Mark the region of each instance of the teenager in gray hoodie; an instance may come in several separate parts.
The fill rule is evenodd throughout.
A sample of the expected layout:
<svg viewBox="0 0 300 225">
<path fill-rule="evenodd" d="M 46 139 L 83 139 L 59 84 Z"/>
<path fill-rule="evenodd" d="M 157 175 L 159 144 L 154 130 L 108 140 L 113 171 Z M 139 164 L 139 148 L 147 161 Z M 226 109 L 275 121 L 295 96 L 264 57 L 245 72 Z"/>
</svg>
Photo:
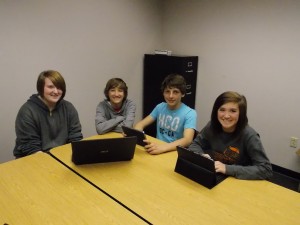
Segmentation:
<svg viewBox="0 0 300 225">
<path fill-rule="evenodd" d="M 95 124 L 97 133 L 102 134 L 109 132 L 117 132 L 122 133 L 122 126 L 132 127 L 134 122 L 135 116 L 136 107 L 135 103 L 127 98 L 128 92 L 128 88 L 125 82 L 120 78 L 111 78 L 107 83 L 104 92 L 106 99 L 100 102 L 97 107 L 96 110 Z"/>
<path fill-rule="evenodd" d="M 265 152 L 258 133 L 248 125 L 247 110 L 247 104 L 246 99 L 244 96 L 232 91 L 228 91 L 218 96 L 218 97 L 215 101 L 211 115 L 211 120 L 200 132 L 189 147 L 190 150 L 197 152 L 215 161 L 215 171 L 221 173 L 241 179 L 269 179 L 272 175 L 272 169 L 271 164 Z"/>
<path fill-rule="evenodd" d="M 37 88 L 38 94 L 33 94 L 25 104 L 23 104 L 19 111 L 15 122 L 16 140 L 16 144 L 13 152 L 15 157 L 17 158 L 29 155 L 41 151 L 46 151 L 50 149 L 73 141 L 77 141 L 82 139 L 81 126 L 79 119 L 78 113 L 74 106 L 69 102 L 63 99 L 66 93 L 66 85 L 63 77 L 59 72 L 52 70 L 48 70 L 41 73 L 40 74 L 37 81 Z"/>
</svg>

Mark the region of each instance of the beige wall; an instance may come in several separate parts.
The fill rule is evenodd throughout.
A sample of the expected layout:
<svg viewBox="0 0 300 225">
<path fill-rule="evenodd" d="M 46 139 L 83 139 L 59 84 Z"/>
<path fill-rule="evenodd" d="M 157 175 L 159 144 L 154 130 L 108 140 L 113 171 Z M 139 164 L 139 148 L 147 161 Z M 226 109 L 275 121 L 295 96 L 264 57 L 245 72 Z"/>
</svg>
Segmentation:
<svg viewBox="0 0 300 225">
<path fill-rule="evenodd" d="M 216 97 L 224 91 L 233 90 L 240 92 L 246 96 L 248 101 L 248 112 L 249 122 L 260 134 L 267 153 L 274 164 L 300 172 L 300 157 L 295 154 L 296 149 L 289 147 L 290 136 L 300 137 L 300 121 L 299 117 L 300 105 L 300 1 L 294 0 L 194 0 L 185 1 L 177 0 L 166 0 L 163 21 L 164 46 L 175 53 L 199 56 L 199 64 L 196 107 L 198 114 L 198 126 L 200 130 L 209 119 L 213 103 Z M 297 147 L 300 148 L 300 139 Z"/>
<path fill-rule="evenodd" d="M 24 1 L 12 0 L 8 1 L 0 0 L 0 100 L 1 104 L 0 125 L 0 141 L 1 145 L 0 162 L 4 162 L 13 158 L 12 152 L 14 145 L 15 137 L 14 124 L 16 115 L 20 107 L 28 98 L 31 94 L 36 93 L 35 85 L 38 74 L 44 69 L 55 69 L 61 72 L 67 82 L 67 90 L 66 99 L 72 102 L 78 110 L 83 128 L 83 133 L 85 137 L 96 134 L 94 122 L 96 106 L 104 97 L 103 90 L 107 80 L 112 77 L 121 77 L 126 81 L 129 87 L 129 97 L 135 101 L 138 106 L 142 105 L 141 89 L 143 70 L 142 65 L 144 53 L 148 53 L 161 46 L 161 10 L 160 1 L 138 0 L 57 0 L 53 1 L 37 0 L 30 0 Z M 142 108 L 138 107 L 137 119 L 141 119 Z"/>
<path fill-rule="evenodd" d="M 142 96 L 143 53 L 151 53 L 155 49 L 171 49 L 175 55 L 199 55 L 199 64 L 196 106 L 199 118 L 198 129 L 204 126 L 209 119 L 213 102 L 220 93 L 227 90 L 237 90 L 247 97 L 249 106 L 248 113 L 250 123 L 260 134 L 268 155 L 273 163 L 300 173 L 300 158 L 295 155 L 296 149 L 289 147 L 289 137 L 295 136 L 300 138 L 299 99 L 300 68 L 299 64 L 300 54 L 300 1 L 294 0 L 186 0 L 97 0 L 58 0 L 54 1 L 32 0 L 22 1 L 12 0 L 8 1 L 0 0 L 0 99 L 1 105 L 0 124 L 1 140 L 0 163 L 11 159 L 15 136 L 14 129 L 14 121 L 19 108 L 35 90 L 36 77 L 43 69 L 58 69 L 67 81 L 67 92 L 66 99 L 71 101 L 78 109 L 83 127 L 83 133 L 86 137 L 95 134 L 94 120 L 96 104 L 104 97 L 102 93 L 106 80 L 113 76 L 122 77 L 129 85 L 129 97 L 137 103 L 137 121 L 142 117 Z"/>
</svg>

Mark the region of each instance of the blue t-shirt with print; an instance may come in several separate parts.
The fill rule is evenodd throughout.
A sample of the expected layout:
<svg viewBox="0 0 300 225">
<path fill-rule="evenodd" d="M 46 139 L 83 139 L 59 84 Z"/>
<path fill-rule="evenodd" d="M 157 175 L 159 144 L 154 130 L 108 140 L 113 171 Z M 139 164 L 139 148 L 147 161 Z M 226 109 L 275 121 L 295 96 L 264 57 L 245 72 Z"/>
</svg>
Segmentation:
<svg viewBox="0 0 300 225">
<path fill-rule="evenodd" d="M 150 116 L 156 120 L 157 124 L 157 135 L 155 137 L 168 143 L 172 142 L 183 137 L 184 129 L 190 128 L 192 129 L 196 129 L 197 115 L 195 110 L 182 103 L 179 108 L 174 110 L 169 110 L 167 102 L 163 102 L 158 104 L 151 113 Z"/>
</svg>

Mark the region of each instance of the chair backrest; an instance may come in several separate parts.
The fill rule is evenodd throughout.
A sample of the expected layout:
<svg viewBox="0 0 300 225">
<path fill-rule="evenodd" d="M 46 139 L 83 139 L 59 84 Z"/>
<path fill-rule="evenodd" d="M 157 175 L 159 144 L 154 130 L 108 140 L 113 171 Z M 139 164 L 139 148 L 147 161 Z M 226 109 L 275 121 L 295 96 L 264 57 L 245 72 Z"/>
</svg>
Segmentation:
<svg viewBox="0 0 300 225">
<path fill-rule="evenodd" d="M 194 140 L 200 132 L 201 131 L 195 130 L 197 129 L 194 129 L 195 132 L 193 138 Z"/>
</svg>

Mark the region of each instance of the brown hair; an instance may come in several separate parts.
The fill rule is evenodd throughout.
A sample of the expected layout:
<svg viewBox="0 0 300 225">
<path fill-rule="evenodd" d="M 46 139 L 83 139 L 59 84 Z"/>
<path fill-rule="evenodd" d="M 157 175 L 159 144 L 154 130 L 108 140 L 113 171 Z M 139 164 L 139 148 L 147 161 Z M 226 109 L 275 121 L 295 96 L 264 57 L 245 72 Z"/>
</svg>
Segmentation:
<svg viewBox="0 0 300 225">
<path fill-rule="evenodd" d="M 116 88 L 118 88 L 124 91 L 124 97 L 123 101 L 125 101 L 127 97 L 128 93 L 128 88 L 125 82 L 120 78 L 113 78 L 109 80 L 108 81 L 104 90 L 104 93 L 108 101 L 109 99 L 110 101 L 108 93 L 110 89 L 118 87 Z"/>
<path fill-rule="evenodd" d="M 245 97 L 236 92 L 231 91 L 227 91 L 218 96 L 214 104 L 211 115 L 211 124 L 213 131 L 218 133 L 222 131 L 222 127 L 219 121 L 218 120 L 218 111 L 221 106 L 227 103 L 232 102 L 237 103 L 239 108 L 239 117 L 236 128 L 234 132 L 236 134 L 243 130 L 248 123 L 247 112 L 247 102 Z"/>
<path fill-rule="evenodd" d="M 161 90 L 163 93 L 165 89 L 168 88 L 178 88 L 184 96 L 186 92 L 186 82 L 183 76 L 182 76 L 178 74 L 169 74 L 164 80 L 161 85 Z"/>
<path fill-rule="evenodd" d="M 47 78 L 51 80 L 55 87 L 62 90 L 62 92 L 63 92 L 60 100 L 63 99 L 66 93 L 66 86 L 65 81 L 61 74 L 57 71 L 51 70 L 47 70 L 40 73 L 37 80 L 37 85 L 36 85 L 38 93 L 41 97 L 44 97 L 44 93 L 45 79 Z"/>
</svg>

